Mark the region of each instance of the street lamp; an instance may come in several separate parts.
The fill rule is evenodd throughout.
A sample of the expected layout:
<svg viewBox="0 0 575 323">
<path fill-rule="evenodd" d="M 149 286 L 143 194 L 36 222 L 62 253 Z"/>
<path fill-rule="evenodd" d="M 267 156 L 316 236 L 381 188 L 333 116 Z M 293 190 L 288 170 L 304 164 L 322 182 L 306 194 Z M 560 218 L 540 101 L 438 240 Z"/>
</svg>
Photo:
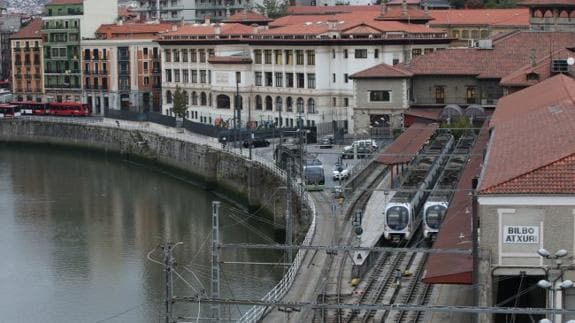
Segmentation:
<svg viewBox="0 0 575 323">
<path fill-rule="evenodd" d="M 562 260 L 560 259 L 568 255 L 568 253 L 565 249 L 560 249 L 552 255 L 548 250 L 542 248 L 537 251 L 537 254 L 546 259 L 555 260 L 556 268 L 551 268 L 559 271 L 559 272 L 556 278 L 552 280 L 540 280 L 537 284 L 538 287 L 551 291 L 551 308 L 555 310 L 557 306 L 560 310 L 562 308 L 562 304 L 557 304 L 556 299 L 556 292 L 561 291 L 568 288 L 572 288 L 574 285 L 573 281 L 569 280 L 566 280 L 559 282 L 563 275 L 563 269 L 561 268 Z M 554 318 L 556 322 L 561 322 L 561 314 L 556 314 Z M 544 319 L 539 321 L 541 323 L 552 323 L 552 320 Z M 570 319 L 571 323 L 575 323 L 575 320 L 571 320 Z M 549 271 L 548 274 L 549 277 Z"/>
</svg>

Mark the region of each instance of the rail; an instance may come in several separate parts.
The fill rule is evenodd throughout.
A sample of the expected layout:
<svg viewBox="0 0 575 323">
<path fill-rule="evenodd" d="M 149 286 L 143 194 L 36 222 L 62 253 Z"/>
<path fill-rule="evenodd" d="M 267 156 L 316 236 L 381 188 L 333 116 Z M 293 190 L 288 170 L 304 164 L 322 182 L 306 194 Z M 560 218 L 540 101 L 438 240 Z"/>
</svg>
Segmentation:
<svg viewBox="0 0 575 323">
<path fill-rule="evenodd" d="M 205 136 L 193 135 L 185 131 L 182 132 L 174 131 L 174 128 L 147 122 L 126 121 L 124 120 L 120 121 L 104 118 L 82 118 L 35 116 L 23 116 L 16 119 L 49 122 L 75 124 L 84 124 L 97 125 L 103 127 L 116 128 L 132 130 L 136 130 L 193 143 L 205 145 L 213 149 L 229 153 L 244 158 L 248 157 L 249 150 L 229 147 L 224 147 L 214 139 Z M 262 299 L 262 301 L 276 301 L 281 299 L 291 287 L 300 268 L 302 262 L 308 250 L 298 250 L 293 262 L 285 275 Z M 316 230 L 316 208 L 314 200 L 308 192 L 304 192 L 303 197 L 304 203 L 310 209 L 311 215 L 311 224 L 301 245 L 310 246 Z M 262 318 L 271 308 L 259 306 L 254 306 L 241 316 L 238 322 L 256 322 Z M 266 168 L 271 171 L 277 176 L 286 177 L 286 173 L 272 162 L 253 153 L 251 162 Z M 290 186 L 295 189 L 298 186 L 297 181 L 291 181 Z M 13 118 L 0 120 L 15 120 Z"/>
</svg>

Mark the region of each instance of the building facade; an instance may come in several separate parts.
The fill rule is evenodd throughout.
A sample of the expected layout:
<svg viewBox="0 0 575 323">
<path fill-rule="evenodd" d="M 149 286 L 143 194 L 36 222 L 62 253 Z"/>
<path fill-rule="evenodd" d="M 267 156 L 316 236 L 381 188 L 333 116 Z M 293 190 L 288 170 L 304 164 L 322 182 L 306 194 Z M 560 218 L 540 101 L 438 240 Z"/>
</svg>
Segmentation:
<svg viewBox="0 0 575 323">
<path fill-rule="evenodd" d="M 137 8 L 132 8 L 131 11 L 138 13 L 141 20 L 148 21 L 155 20 L 169 22 L 177 22 L 181 21 L 192 22 L 203 21 L 205 17 L 209 17 L 213 21 L 222 21 L 240 11 L 257 4 L 262 4 L 260 0 L 159 0 L 141 0 Z"/>
<path fill-rule="evenodd" d="M 214 124 L 218 120 L 227 120 L 233 117 L 236 92 L 240 93 L 241 119 L 259 124 L 275 124 L 279 126 L 292 126 L 300 122 L 310 126 L 335 121 L 340 121 L 347 124 L 351 119 L 353 100 L 353 83 L 348 76 L 365 68 L 383 62 L 391 64 L 405 61 L 416 48 L 423 52 L 448 47 L 450 40 L 444 32 L 417 25 L 405 25 L 405 30 L 386 33 L 385 28 L 388 22 L 356 22 L 345 25 L 337 21 L 325 21 L 325 17 L 308 17 L 310 22 L 273 28 L 251 27 L 238 24 L 210 25 L 186 25 L 173 32 L 163 34 L 159 40 L 164 54 L 162 63 L 163 69 L 162 79 L 164 100 L 163 113 L 170 113 L 173 93 L 180 87 L 189 99 L 189 117 L 195 121 Z"/>
<path fill-rule="evenodd" d="M 94 33 L 101 23 L 113 23 L 117 17 L 117 0 L 53 0 L 46 4 L 47 15 L 43 17 L 44 51 L 44 84 L 46 91 L 46 101 L 71 101 L 80 102 L 82 98 L 82 76 L 80 43 L 82 39 L 94 37 Z M 91 14 L 83 14 L 87 11 Z"/>
<path fill-rule="evenodd" d="M 0 15 L 0 75 L 1 81 L 9 80 L 11 76 L 11 43 L 10 38 L 16 33 L 20 30 L 23 21 L 21 15 Z"/>
<path fill-rule="evenodd" d="M 17 101 L 41 101 L 44 94 L 44 81 L 43 74 L 44 70 L 43 59 L 43 39 L 41 31 L 42 23 L 42 19 L 35 19 L 17 33 L 11 37 L 11 50 L 12 74 L 11 79 L 13 95 Z"/>
</svg>

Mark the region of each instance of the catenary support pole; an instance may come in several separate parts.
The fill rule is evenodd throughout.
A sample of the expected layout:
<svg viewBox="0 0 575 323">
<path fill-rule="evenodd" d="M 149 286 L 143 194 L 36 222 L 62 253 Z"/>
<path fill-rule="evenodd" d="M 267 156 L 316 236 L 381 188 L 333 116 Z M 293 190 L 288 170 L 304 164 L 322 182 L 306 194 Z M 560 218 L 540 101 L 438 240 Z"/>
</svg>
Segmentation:
<svg viewBox="0 0 575 323">
<path fill-rule="evenodd" d="M 211 298 L 219 298 L 220 292 L 220 279 L 219 246 L 219 215 L 220 201 L 213 201 L 212 204 L 212 261 L 211 268 L 212 266 L 211 285 Z M 220 304 L 211 304 L 211 316 L 214 322 L 218 322 L 220 319 Z"/>
</svg>

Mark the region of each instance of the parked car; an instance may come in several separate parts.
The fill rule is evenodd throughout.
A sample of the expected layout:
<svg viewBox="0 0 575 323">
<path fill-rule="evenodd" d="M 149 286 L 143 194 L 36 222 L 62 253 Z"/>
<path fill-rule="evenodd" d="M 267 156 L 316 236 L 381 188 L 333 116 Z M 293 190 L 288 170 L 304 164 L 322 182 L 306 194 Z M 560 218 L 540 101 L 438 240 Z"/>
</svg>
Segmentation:
<svg viewBox="0 0 575 323">
<path fill-rule="evenodd" d="M 332 148 L 334 143 L 334 139 L 333 135 L 329 135 L 321 138 L 319 142 L 319 148 L 321 149 L 326 148 Z"/>
<path fill-rule="evenodd" d="M 340 163 L 341 164 L 336 164 L 334 169 L 333 172 L 333 179 L 336 180 L 341 180 L 346 179 L 349 177 L 350 173 L 348 166 Z"/>
<path fill-rule="evenodd" d="M 266 147 L 270 146 L 270 142 L 268 140 L 264 139 L 253 139 L 251 143 L 252 148 L 265 147 Z M 249 148 L 250 146 L 250 141 L 248 140 L 244 140 L 243 145 L 244 148 Z"/>
<path fill-rule="evenodd" d="M 372 147 L 374 146 L 366 145 L 359 145 L 357 148 L 357 158 L 359 159 L 368 157 L 376 150 Z M 352 146 L 348 146 L 344 148 L 344 149 L 341 156 L 342 159 L 353 159 L 354 157 L 354 147 Z"/>
<path fill-rule="evenodd" d="M 365 146 L 371 146 L 371 147 L 374 151 L 377 150 L 378 146 L 374 139 L 367 139 L 365 140 L 358 140 L 354 141 L 351 145 L 344 147 L 344 150 L 348 150 L 349 149 L 353 150 L 353 147 L 358 146 L 358 147 Z"/>
</svg>

